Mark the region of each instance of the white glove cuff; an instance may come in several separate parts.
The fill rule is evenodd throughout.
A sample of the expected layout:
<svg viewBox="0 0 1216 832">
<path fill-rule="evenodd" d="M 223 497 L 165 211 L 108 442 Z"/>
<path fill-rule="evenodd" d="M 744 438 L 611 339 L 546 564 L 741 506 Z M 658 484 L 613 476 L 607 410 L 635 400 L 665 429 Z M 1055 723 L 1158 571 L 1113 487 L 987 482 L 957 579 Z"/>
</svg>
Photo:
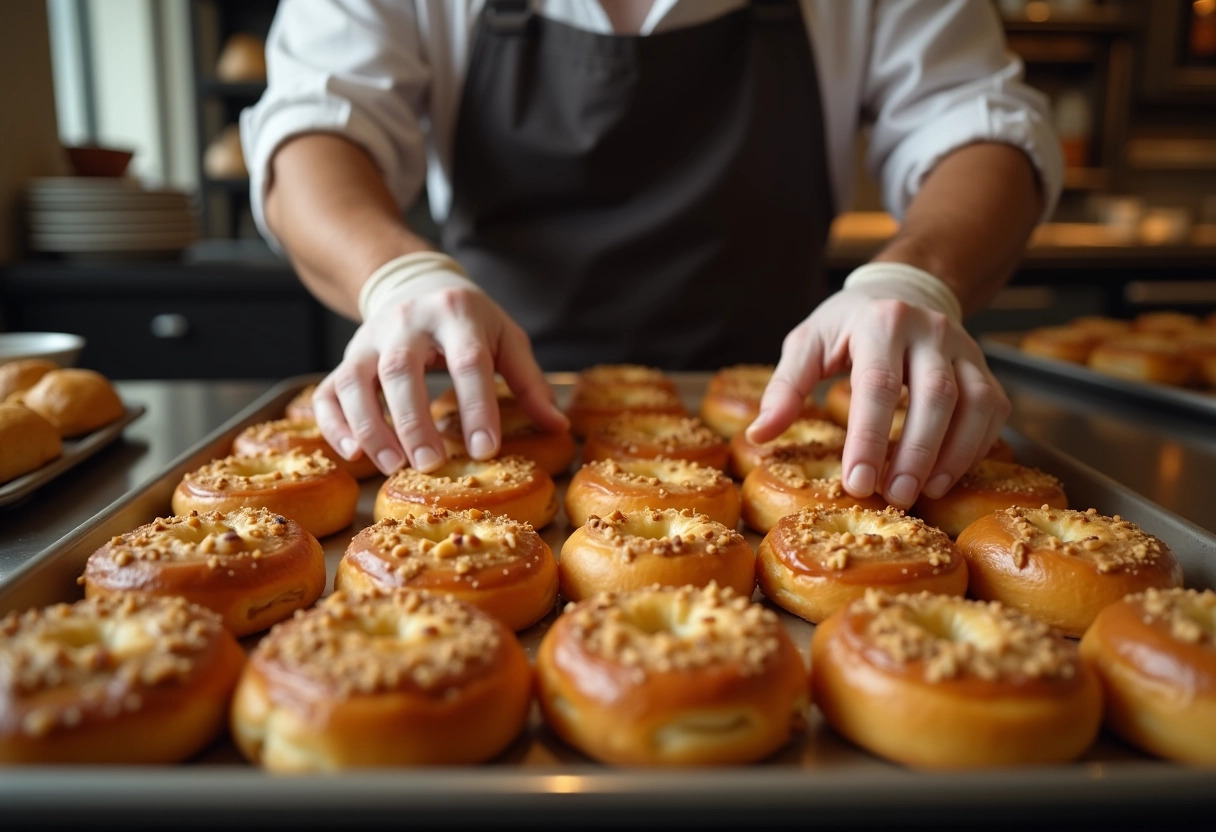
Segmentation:
<svg viewBox="0 0 1216 832">
<path fill-rule="evenodd" d="M 962 309 L 959 300 L 946 283 L 928 272 L 910 265 L 894 262 L 873 262 L 861 266 L 852 271 L 843 283 L 843 288 L 858 290 L 875 297 L 893 297 L 940 312 L 959 325 L 962 320 Z"/>
<path fill-rule="evenodd" d="M 383 307 L 386 298 L 408 282 L 410 294 L 419 294 L 440 288 L 470 288 L 480 290 L 456 260 L 445 254 L 433 251 L 419 251 L 390 260 L 375 270 L 361 287 L 357 303 L 361 318 L 365 322 L 373 312 Z"/>
</svg>

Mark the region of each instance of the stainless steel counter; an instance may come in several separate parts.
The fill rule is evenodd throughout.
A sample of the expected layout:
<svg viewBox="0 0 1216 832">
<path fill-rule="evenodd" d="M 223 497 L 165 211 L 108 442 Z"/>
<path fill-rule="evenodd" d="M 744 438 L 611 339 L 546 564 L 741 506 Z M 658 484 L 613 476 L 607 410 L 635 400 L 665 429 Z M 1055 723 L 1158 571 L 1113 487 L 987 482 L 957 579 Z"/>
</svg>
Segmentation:
<svg viewBox="0 0 1216 832">
<path fill-rule="evenodd" d="M 997 370 L 1015 406 L 1009 426 L 1035 439 L 1051 444 L 1202 528 L 1216 533 L 1216 426 L 1200 416 L 1084 390 L 1016 368 L 1001 368 Z M 126 429 L 123 438 L 19 503 L 0 508 L 0 581 L 20 565 L 168 466 L 177 457 L 267 391 L 277 380 L 228 382 L 192 381 L 131 381 L 116 385 L 127 402 L 144 404 L 148 412 Z"/>
</svg>

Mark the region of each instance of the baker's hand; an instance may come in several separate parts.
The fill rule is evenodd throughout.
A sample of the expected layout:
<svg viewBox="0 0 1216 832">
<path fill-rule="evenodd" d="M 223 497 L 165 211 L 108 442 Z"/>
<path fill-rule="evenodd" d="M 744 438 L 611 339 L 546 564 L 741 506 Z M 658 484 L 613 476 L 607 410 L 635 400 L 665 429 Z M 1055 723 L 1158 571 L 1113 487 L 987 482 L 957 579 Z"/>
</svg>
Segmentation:
<svg viewBox="0 0 1216 832">
<path fill-rule="evenodd" d="M 958 300 L 943 282 L 921 270 L 895 263 L 870 263 L 851 273 L 842 290 L 829 297 L 786 337 L 779 362 L 764 393 L 759 416 L 747 430 L 748 438 L 759 443 L 774 438 L 797 417 L 804 399 L 822 379 L 849 370 L 852 391 L 843 461 L 844 487 L 852 496 L 863 497 L 878 491 L 892 506 L 907 509 L 921 492 L 932 499 L 942 496 L 996 441 L 1012 406 L 988 367 L 980 347 L 962 326 Z M 887 459 L 890 430 L 904 384 L 910 389 L 906 420 L 892 455 Z"/>
<path fill-rule="evenodd" d="M 458 400 L 466 447 L 472 457 L 483 460 L 497 453 L 502 438 L 494 373 L 499 373 L 529 416 L 540 428 L 561 429 L 569 423 L 555 405 L 552 390 L 535 361 L 527 335 L 497 304 L 468 279 L 454 259 L 435 252 L 420 252 L 395 259 L 376 271 L 365 284 L 358 300 L 363 322 L 349 342 L 339 365 L 318 385 L 313 401 L 317 424 L 326 440 L 347 460 L 366 452 L 384 474 L 391 474 L 407 461 L 421 471 L 432 471 L 446 460 L 444 443 L 432 419 L 425 375 L 428 369 L 447 368 Z"/>
</svg>

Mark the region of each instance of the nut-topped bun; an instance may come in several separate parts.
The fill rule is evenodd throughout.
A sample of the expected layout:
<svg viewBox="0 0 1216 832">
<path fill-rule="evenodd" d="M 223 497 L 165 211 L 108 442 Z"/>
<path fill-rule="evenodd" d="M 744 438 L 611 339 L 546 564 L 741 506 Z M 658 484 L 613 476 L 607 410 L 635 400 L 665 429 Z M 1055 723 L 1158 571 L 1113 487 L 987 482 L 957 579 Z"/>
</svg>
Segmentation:
<svg viewBox="0 0 1216 832">
<path fill-rule="evenodd" d="M 961 597 L 967 589 L 967 564 L 947 534 L 890 506 L 879 510 L 853 506 L 803 509 L 780 519 L 757 547 L 757 577 L 760 590 L 777 605 L 815 624 L 825 619 L 836 610 L 874 588 L 894 593 L 928 591 Z"/>
<path fill-rule="evenodd" d="M 231 731 L 238 747 L 246 758 L 274 772 L 329 772 L 361 767 L 477 763 L 489 760 L 505 750 L 524 728 L 532 698 L 532 672 L 521 645 L 505 625 L 468 603 L 441 595 L 406 588 L 374 593 L 335 592 L 310 609 L 274 627 L 256 646 L 241 676 L 231 710 Z"/>
<path fill-rule="evenodd" d="M 660 457 L 687 460 L 719 469 L 726 469 L 729 447 L 724 439 L 695 417 L 666 413 L 626 413 L 600 424 L 588 435 L 584 444 L 582 459 L 583 463 L 607 459 L 651 459 Z"/>
<path fill-rule="evenodd" d="M 357 479 L 367 479 L 380 473 L 374 462 L 365 454 L 353 460 L 346 460 L 326 441 L 319 427 L 312 420 L 289 419 L 285 418 L 256 423 L 242 430 L 233 440 L 232 454 L 244 456 L 253 456 L 270 451 L 282 453 L 295 449 L 308 453 L 319 451 L 336 464 Z"/>
<path fill-rule="evenodd" d="M 839 455 L 825 455 L 818 449 L 802 447 L 778 451 L 765 459 L 748 473 L 741 486 L 742 517 L 747 526 L 762 534 L 768 533 L 782 517 L 805 508 L 858 506 L 878 510 L 888 505 L 878 493 L 862 498 L 855 498 L 844 489 L 842 460 Z"/>
<path fill-rule="evenodd" d="M 931 769 L 966 769 L 1066 762 L 1078 758 L 1095 741 L 1101 723 L 1102 692 L 1095 674 L 1081 661 L 1076 644 L 1042 622 L 1000 604 L 924 592 L 894 595 L 873 591 L 841 608 L 815 629 L 811 649 L 813 697 L 830 726 L 847 739 L 877 755 L 913 767 Z"/>
<path fill-rule="evenodd" d="M 759 364 L 736 364 L 719 369 L 710 377 L 700 404 L 699 416 L 712 429 L 728 440 L 748 427 L 758 415 L 762 397 L 775 369 L 775 365 Z M 823 418 L 823 412 L 815 403 L 813 396 L 807 396 L 800 416 L 804 418 Z"/>
<path fill-rule="evenodd" d="M 617 510 L 628 511 L 669 508 L 687 509 L 704 514 L 730 528 L 736 528 L 740 515 L 740 502 L 737 487 L 722 470 L 686 460 L 656 459 L 601 460 L 584 464 L 572 477 L 566 492 L 566 515 L 571 526 L 583 526 L 591 515 L 605 517 Z"/>
<path fill-rule="evenodd" d="M 185 516 L 194 510 L 201 514 L 214 510 L 229 512 L 244 506 L 263 507 L 296 520 L 310 533 L 320 539 L 351 524 L 355 514 L 359 492 L 359 485 L 352 476 L 319 451 L 308 453 L 295 449 L 283 453 L 270 451 L 254 456 L 232 455 L 211 462 L 185 475 L 174 491 L 172 502 L 173 514 Z"/>
<path fill-rule="evenodd" d="M 594 365 L 578 373 L 566 410 L 574 436 L 585 438 L 600 424 L 628 412 L 688 415 L 674 383 L 661 369 L 641 365 L 625 364 Z"/>
<path fill-rule="evenodd" d="M 806 671 L 802 657 L 774 612 L 713 583 L 705 588 L 657 586 L 625 593 L 601 593 L 569 607 L 546 632 L 536 658 L 539 702 L 546 721 L 561 739 L 598 761 L 626 765 L 703 765 L 753 762 L 774 753 L 804 726 L 808 701 Z"/>
<path fill-rule="evenodd" d="M 839 457 L 843 451 L 846 433 L 845 429 L 826 419 L 802 417 L 796 420 L 779 435 L 773 439 L 763 443 L 752 442 L 744 432 L 738 432 L 730 439 L 730 472 L 742 480 L 757 466 L 767 459 L 793 451 L 804 451 L 822 456 L 832 455 Z"/>
<path fill-rule="evenodd" d="M 475 460 L 468 457 L 451 457 L 435 470 L 425 473 L 409 467 L 397 471 L 382 484 L 375 500 L 374 517 L 377 521 L 388 517 L 401 518 L 426 514 L 436 509 L 462 510 L 475 508 L 493 514 L 502 514 L 540 529 L 552 521 L 558 510 L 556 486 L 552 478 L 531 459 L 520 456 L 503 456 L 487 460 Z"/>
<path fill-rule="evenodd" d="M 1094 508 L 1083 511 L 1045 507 L 1038 508 L 1010 507 L 979 518 L 958 534 L 957 546 L 969 565 L 969 593 L 975 598 L 998 601 L 1027 613 L 1075 637 L 1080 637 L 1104 607 L 1135 591 L 1182 586 L 1182 568 L 1166 543 L 1122 517 L 1102 515 Z"/>
<path fill-rule="evenodd" d="M 995 511 L 1014 506 L 1034 508 L 1045 505 L 1057 508 L 1068 508 L 1068 500 L 1062 482 L 1055 476 L 1036 468 L 988 457 L 976 463 L 940 498 L 931 498 L 922 494 L 910 509 L 910 513 L 939 528 L 955 539 L 972 522 Z"/>
<path fill-rule="evenodd" d="M 89 556 L 80 582 L 85 588 L 86 598 L 136 591 L 157 595 L 178 595 L 221 614 L 225 626 L 238 637 L 261 631 L 314 602 L 322 594 L 326 581 L 324 554 L 318 540 L 295 521 L 267 509 L 244 506 L 228 512 L 215 511 L 160 518 L 124 534 L 117 535 Z"/>
<path fill-rule="evenodd" d="M 175 596 L 158 597 L 129 593 L 10 613 L 0 619 L 0 763 L 144 764 L 181 762 L 197 753 L 222 734 L 232 692 L 246 655 L 216 613 Z"/>
<path fill-rule="evenodd" d="M 335 589 L 341 591 L 366 591 L 406 587 L 449 595 L 467 602 L 498 619 L 516 632 L 531 626 L 553 611 L 558 589 L 558 566 L 551 548 L 529 524 L 473 508 L 459 511 L 440 509 L 421 515 L 383 519 L 355 534 L 337 568 Z"/>
<path fill-rule="evenodd" d="M 605 517 L 592 516 L 569 536 L 562 547 L 560 562 L 561 594 L 568 601 L 578 601 L 600 592 L 616 592 L 640 589 L 656 584 L 667 586 L 689 585 L 703 587 L 711 583 L 730 588 L 744 597 L 750 597 L 755 587 L 755 554 L 741 533 L 692 510 L 668 508 L 613 512 Z"/>
<path fill-rule="evenodd" d="M 521 456 L 532 460 L 551 477 L 558 477 L 568 472 L 577 451 L 575 439 L 569 429 L 557 431 L 544 430 L 535 425 L 509 390 L 498 397 L 501 438 L 499 456 Z M 444 443 L 449 457 L 468 456 L 461 415 L 452 397 L 452 406 L 449 410 L 442 396 L 432 403 L 432 412 L 442 413 L 433 419 Z"/>
</svg>

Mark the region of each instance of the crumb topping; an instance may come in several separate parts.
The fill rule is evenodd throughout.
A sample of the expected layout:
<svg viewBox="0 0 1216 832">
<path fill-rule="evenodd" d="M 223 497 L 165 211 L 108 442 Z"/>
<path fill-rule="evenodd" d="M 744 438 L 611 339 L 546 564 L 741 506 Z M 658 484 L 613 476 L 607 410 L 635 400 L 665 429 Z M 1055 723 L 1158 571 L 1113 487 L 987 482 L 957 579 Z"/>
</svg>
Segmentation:
<svg viewBox="0 0 1216 832">
<path fill-rule="evenodd" d="M 803 490 L 814 489 L 832 498 L 842 498 L 845 494 L 842 478 L 842 463 L 841 458 L 833 455 L 819 455 L 815 449 L 801 449 L 805 452 L 789 453 L 779 453 L 765 461 L 762 466 L 769 475 L 784 486 L 792 490 Z"/>
<path fill-rule="evenodd" d="M 694 490 L 718 489 L 733 484 L 729 477 L 719 469 L 686 460 L 659 457 L 651 459 L 607 459 L 586 463 L 585 467 L 606 480 L 635 486 L 688 488 Z"/>
<path fill-rule="evenodd" d="M 298 448 L 282 452 L 270 450 L 256 455 L 245 455 L 235 454 L 213 461 L 186 475 L 185 479 L 188 484 L 198 489 L 218 491 L 260 490 L 273 487 L 281 482 L 299 482 L 322 478 L 337 470 L 336 464 L 319 451 L 307 453 Z"/>
<path fill-rule="evenodd" d="M 583 369 L 578 375 L 578 384 L 586 386 L 642 385 L 672 386 L 671 380 L 660 368 L 637 364 L 621 363 L 619 364 L 599 364 Z"/>
<path fill-rule="evenodd" d="M 756 446 L 763 450 L 770 450 L 796 448 L 807 446 L 822 452 L 838 451 L 843 448 L 846 433 L 845 429 L 834 423 L 821 419 L 804 417 L 796 420 L 784 431 L 773 439 Z"/>
<path fill-rule="evenodd" d="M 1086 510 L 1058 509 L 1045 505 L 1038 509 L 1012 507 L 1001 510 L 1008 521 L 1006 525 L 1014 539 L 1013 557 L 1019 568 L 1024 567 L 1032 551 L 1046 551 L 1091 561 L 1099 573 L 1132 571 L 1173 555 L 1167 545 L 1135 524 L 1119 516 L 1105 516 L 1092 507 Z"/>
<path fill-rule="evenodd" d="M 28 700 L 32 706 L 22 719 L 21 729 L 29 736 L 40 736 L 60 726 L 68 727 L 80 721 L 82 708 L 114 717 L 123 710 L 138 711 L 148 690 L 181 685 L 193 674 L 201 658 L 223 631 L 220 615 L 175 596 L 155 597 L 124 593 L 6 614 L 0 621 L 0 701 L 15 703 Z M 79 699 L 79 708 L 68 701 Z"/>
<path fill-rule="evenodd" d="M 627 513 L 617 510 L 606 517 L 591 515 L 585 525 L 587 535 L 614 549 L 625 562 L 631 562 L 641 555 L 648 554 L 665 557 L 699 554 L 714 555 L 730 547 L 746 542 L 741 533 L 688 508 L 670 509 L 649 509 Z"/>
<path fill-rule="evenodd" d="M 244 507 L 226 513 L 218 510 L 202 513 L 193 510 L 187 514 L 160 518 L 124 534 L 115 536 L 96 553 L 95 557 L 108 559 L 120 567 L 146 561 L 175 563 L 205 561 L 214 568 L 224 568 L 234 560 L 257 559 L 271 555 L 288 543 L 289 538 L 302 532 L 297 523 L 265 508 Z"/>
<path fill-rule="evenodd" d="M 758 401 L 769 381 L 775 369 L 775 365 L 759 364 L 737 364 L 720 369 L 711 379 L 707 389 L 712 393 L 725 397 L 738 398 Z"/>
<path fill-rule="evenodd" d="M 618 383 L 618 384 L 589 385 L 576 388 L 573 394 L 573 406 L 597 410 L 663 409 L 682 412 L 684 408 L 678 394 L 670 387 L 651 384 Z"/>
<path fill-rule="evenodd" d="M 653 413 L 626 413 L 605 423 L 596 430 L 596 438 L 607 444 L 635 452 L 642 446 L 657 446 L 659 450 L 669 454 L 685 449 L 701 449 L 723 444 L 723 439 L 697 418 L 675 414 Z"/>
<path fill-rule="evenodd" d="M 685 671 L 719 665 L 737 665 L 744 676 L 763 674 L 779 653 L 781 625 L 774 612 L 713 582 L 705 588 L 652 586 L 648 589 L 625 593 L 602 593 L 566 608 L 572 636 L 590 653 L 627 668 L 639 684 L 652 674 Z"/>
<path fill-rule="evenodd" d="M 961 490 L 975 490 L 994 491 L 1000 493 L 1016 493 L 1032 491 L 1063 491 L 1062 483 L 1058 478 L 1039 469 L 994 459 L 986 458 L 977 463 L 960 478 L 953 488 Z"/>
<path fill-rule="evenodd" d="M 363 594 L 335 592 L 310 609 L 298 611 L 294 617 L 275 626 L 255 647 L 254 658 L 333 689 L 342 698 L 411 688 L 440 695 L 490 667 L 503 644 L 498 626 L 485 614 L 448 596 L 401 588 L 388 591 Z"/>
<path fill-rule="evenodd" d="M 1140 604 L 1146 624 L 1165 627 L 1173 638 L 1183 643 L 1210 648 L 1216 648 L 1216 592 L 1210 589 L 1200 590 L 1184 588 L 1153 589 L 1127 596 L 1126 602 Z"/>
<path fill-rule="evenodd" d="M 311 441 L 320 440 L 322 436 L 320 429 L 313 421 L 284 418 L 255 424 L 245 429 L 238 437 L 238 441 L 245 441 L 261 445 L 267 445 L 280 438 L 288 440 L 297 439 Z"/>
<path fill-rule="evenodd" d="M 470 579 L 480 570 L 504 567 L 527 557 L 534 549 L 539 537 L 531 526 L 502 515 L 494 515 L 478 509 L 454 510 L 438 509 L 425 514 L 398 519 L 386 518 L 362 530 L 352 542 L 352 548 L 367 548 L 392 565 L 395 574 L 404 580 L 410 580 L 432 569 L 442 569 Z"/>
<path fill-rule="evenodd" d="M 986 602 L 925 592 L 894 596 L 868 589 L 865 596 L 852 604 L 848 614 L 865 616 L 864 637 L 892 663 L 903 668 L 919 664 L 927 681 L 932 683 L 974 677 L 986 681 L 1070 680 L 1078 674 L 1079 656 L 1075 644 L 1052 630 L 1048 625 L 998 602 Z"/>
<path fill-rule="evenodd" d="M 403 468 L 393 474 L 385 485 L 385 489 L 405 492 L 428 493 L 451 493 L 474 490 L 482 491 L 503 490 L 526 486 L 539 476 L 539 468 L 533 460 L 521 456 L 509 455 L 487 460 L 476 460 L 466 456 L 451 457 L 435 471 L 425 473 L 413 468 Z"/>
<path fill-rule="evenodd" d="M 818 563 L 830 569 L 843 569 L 855 564 L 901 561 L 927 562 L 934 567 L 947 567 L 959 557 L 952 541 L 944 532 L 891 506 L 880 510 L 850 506 L 834 508 L 807 508 L 783 517 L 774 529 L 773 543 L 806 563 Z"/>
</svg>

